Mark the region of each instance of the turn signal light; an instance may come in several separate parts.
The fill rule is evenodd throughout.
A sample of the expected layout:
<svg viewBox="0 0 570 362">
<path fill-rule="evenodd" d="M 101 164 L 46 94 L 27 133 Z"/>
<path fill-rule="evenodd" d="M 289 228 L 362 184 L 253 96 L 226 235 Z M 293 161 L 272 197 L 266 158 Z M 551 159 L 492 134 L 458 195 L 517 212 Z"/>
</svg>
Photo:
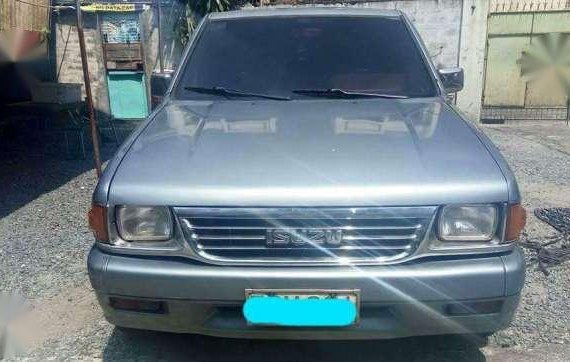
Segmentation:
<svg viewBox="0 0 570 362">
<path fill-rule="evenodd" d="M 515 204 L 513 205 L 509 205 L 508 214 L 506 234 L 506 240 L 509 241 L 517 240 L 525 226 L 526 222 L 526 210 L 519 204 Z"/>
<path fill-rule="evenodd" d="M 108 242 L 109 240 L 108 232 L 107 227 L 107 208 L 99 205 L 93 205 L 91 209 L 88 214 L 89 226 L 94 233 L 97 240 L 102 241 Z"/>
</svg>

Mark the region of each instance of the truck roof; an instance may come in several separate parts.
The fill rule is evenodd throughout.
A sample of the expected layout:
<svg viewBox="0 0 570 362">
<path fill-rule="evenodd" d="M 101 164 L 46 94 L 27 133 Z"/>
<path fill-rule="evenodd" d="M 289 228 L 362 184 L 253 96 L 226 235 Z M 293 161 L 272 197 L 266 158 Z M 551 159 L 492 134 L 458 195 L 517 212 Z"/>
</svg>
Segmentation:
<svg viewBox="0 0 570 362">
<path fill-rule="evenodd" d="M 364 16 L 387 17 L 398 17 L 402 14 L 399 10 L 383 9 L 359 8 L 344 7 L 278 7 L 274 8 L 252 8 L 223 12 L 211 13 L 207 16 L 211 19 L 231 19 L 238 18 L 261 17 L 288 16 Z"/>
</svg>

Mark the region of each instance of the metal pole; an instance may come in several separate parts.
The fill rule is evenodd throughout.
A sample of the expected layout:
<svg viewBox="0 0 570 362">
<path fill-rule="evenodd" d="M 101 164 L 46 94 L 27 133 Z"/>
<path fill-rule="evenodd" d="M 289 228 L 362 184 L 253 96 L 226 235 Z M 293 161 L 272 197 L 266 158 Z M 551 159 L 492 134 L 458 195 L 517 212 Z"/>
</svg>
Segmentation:
<svg viewBox="0 0 570 362">
<path fill-rule="evenodd" d="M 82 14 L 80 8 L 81 4 L 80 0 L 76 0 L 77 24 L 77 30 L 78 34 L 80 51 L 82 66 L 86 95 L 87 103 L 93 148 L 93 152 L 97 177 L 101 177 L 101 161 L 98 137 L 97 128 L 97 123 L 95 117 L 95 113 L 93 105 L 93 99 L 91 89 L 85 43 L 82 20 Z"/>
<path fill-rule="evenodd" d="M 162 34 L 161 12 L 161 0 L 156 0 L 157 2 L 157 11 L 158 33 L 158 53 L 159 61 L 160 73 L 164 73 L 163 51 Z"/>
</svg>

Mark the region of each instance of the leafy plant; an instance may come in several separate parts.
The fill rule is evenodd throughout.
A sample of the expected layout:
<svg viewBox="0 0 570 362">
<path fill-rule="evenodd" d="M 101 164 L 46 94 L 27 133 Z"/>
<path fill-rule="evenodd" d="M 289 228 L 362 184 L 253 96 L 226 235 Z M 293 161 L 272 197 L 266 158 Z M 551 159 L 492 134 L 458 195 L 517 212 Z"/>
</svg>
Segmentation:
<svg viewBox="0 0 570 362">
<path fill-rule="evenodd" d="M 194 31 L 201 18 L 212 12 L 219 12 L 228 11 L 241 2 L 238 0 L 181 0 L 184 4 L 184 10 L 175 25 L 177 29 L 175 29 L 182 44 L 185 45 L 188 41 L 192 32 Z"/>
<path fill-rule="evenodd" d="M 229 10 L 231 7 L 231 0 L 188 0 L 187 4 L 188 3 L 191 9 L 195 12 L 200 16 L 203 16 L 211 12 L 221 12 Z"/>
</svg>

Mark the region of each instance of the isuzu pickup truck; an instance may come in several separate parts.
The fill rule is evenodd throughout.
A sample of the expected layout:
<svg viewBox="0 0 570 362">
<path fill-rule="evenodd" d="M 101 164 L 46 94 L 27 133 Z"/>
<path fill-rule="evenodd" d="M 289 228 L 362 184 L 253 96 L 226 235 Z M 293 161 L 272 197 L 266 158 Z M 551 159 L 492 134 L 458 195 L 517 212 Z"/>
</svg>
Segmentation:
<svg viewBox="0 0 570 362">
<path fill-rule="evenodd" d="M 90 280 L 107 320 L 119 327 L 251 338 L 333 339 L 386 338 L 440 334 L 489 334 L 507 326 L 518 304 L 525 274 L 522 252 L 515 243 L 526 221 L 514 175 L 494 144 L 456 109 L 447 96 L 463 88 L 463 71 L 458 68 L 436 69 L 413 25 L 402 12 L 365 9 L 298 8 L 227 12 L 208 15 L 196 31 L 158 107 L 128 139 L 108 165 L 95 190 L 89 218 L 96 240 L 87 260 Z"/>
</svg>

